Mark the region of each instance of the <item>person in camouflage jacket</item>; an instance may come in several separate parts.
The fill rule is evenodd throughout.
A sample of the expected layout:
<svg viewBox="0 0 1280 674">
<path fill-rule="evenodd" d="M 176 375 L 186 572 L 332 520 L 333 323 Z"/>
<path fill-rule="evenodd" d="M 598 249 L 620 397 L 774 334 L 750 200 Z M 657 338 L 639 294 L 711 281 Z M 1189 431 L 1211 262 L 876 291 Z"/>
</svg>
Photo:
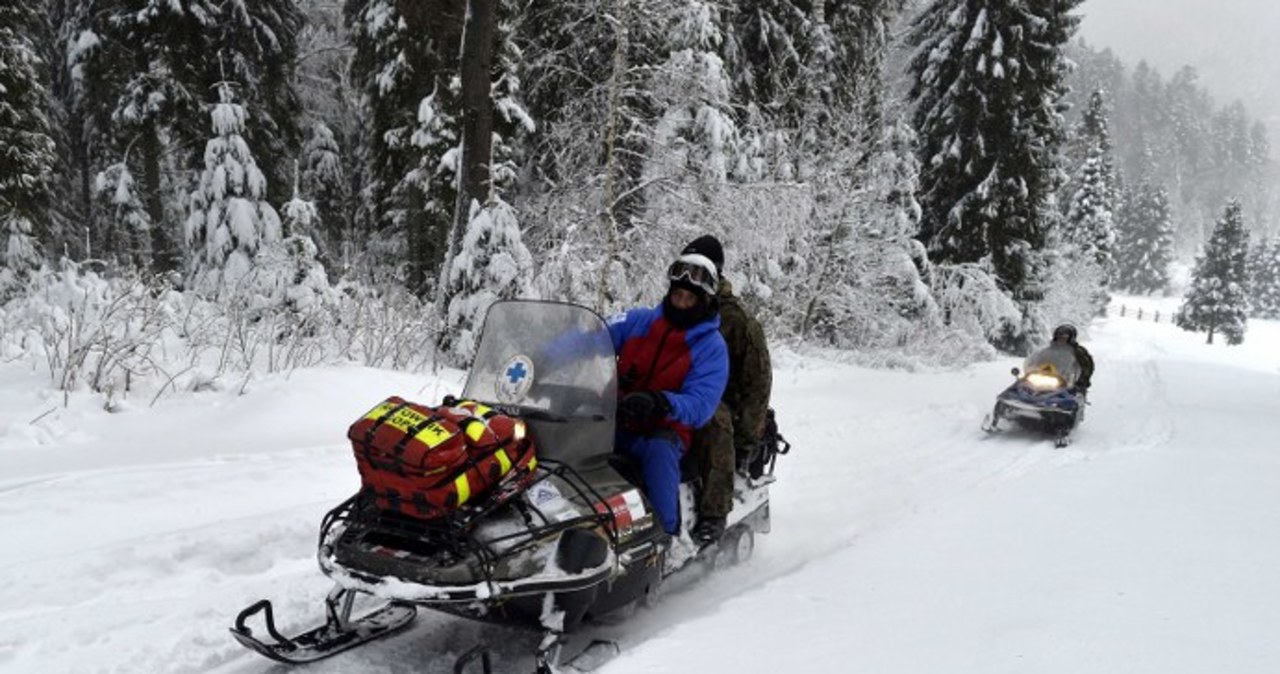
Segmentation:
<svg viewBox="0 0 1280 674">
<path fill-rule="evenodd" d="M 728 348 L 729 360 L 729 380 L 722 399 L 710 422 L 695 433 L 691 450 L 703 484 L 698 504 L 698 520 L 692 534 L 699 543 L 708 544 L 717 541 L 724 532 L 727 517 L 732 507 L 734 472 L 737 464 L 747 459 L 763 436 L 772 385 L 771 360 L 762 326 L 733 293 L 732 284 L 721 275 L 717 296 L 720 310 L 720 331 Z M 711 259 L 720 271 L 723 265 L 723 251 L 718 240 L 710 236 L 704 236 L 689 244 L 684 252 L 697 251 Z"/>
</svg>

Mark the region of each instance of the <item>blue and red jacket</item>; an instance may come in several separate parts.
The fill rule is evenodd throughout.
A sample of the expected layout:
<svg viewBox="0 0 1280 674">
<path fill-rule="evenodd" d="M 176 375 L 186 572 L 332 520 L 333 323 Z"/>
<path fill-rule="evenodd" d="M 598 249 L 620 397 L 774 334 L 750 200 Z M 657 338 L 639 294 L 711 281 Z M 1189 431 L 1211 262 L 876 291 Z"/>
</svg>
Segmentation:
<svg viewBox="0 0 1280 674">
<path fill-rule="evenodd" d="M 681 439 L 685 450 L 690 446 L 693 429 L 702 427 L 711 419 L 724 393 L 729 373 L 727 348 L 719 330 L 720 320 L 718 314 L 686 330 L 677 328 L 666 320 L 660 307 L 637 308 L 610 319 L 608 327 L 618 358 L 619 396 L 641 391 L 656 391 L 664 393 L 672 412 L 659 424 L 675 431 Z"/>
</svg>

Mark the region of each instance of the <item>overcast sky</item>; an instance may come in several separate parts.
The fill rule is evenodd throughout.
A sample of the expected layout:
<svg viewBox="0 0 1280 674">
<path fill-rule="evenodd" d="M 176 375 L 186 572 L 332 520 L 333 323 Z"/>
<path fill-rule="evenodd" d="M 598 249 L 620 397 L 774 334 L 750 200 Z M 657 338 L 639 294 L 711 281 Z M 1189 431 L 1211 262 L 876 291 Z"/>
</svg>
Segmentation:
<svg viewBox="0 0 1280 674">
<path fill-rule="evenodd" d="M 1273 146 L 1280 140 L 1280 0 L 1086 0 L 1079 10 L 1084 16 L 1079 35 L 1096 47 L 1111 47 L 1131 68 L 1143 58 L 1158 69 L 1166 80 L 1183 65 L 1192 65 L 1200 72 L 1202 84 L 1211 91 L 1220 107 L 1238 98 L 1244 101 L 1251 116 L 1267 121 Z"/>
</svg>

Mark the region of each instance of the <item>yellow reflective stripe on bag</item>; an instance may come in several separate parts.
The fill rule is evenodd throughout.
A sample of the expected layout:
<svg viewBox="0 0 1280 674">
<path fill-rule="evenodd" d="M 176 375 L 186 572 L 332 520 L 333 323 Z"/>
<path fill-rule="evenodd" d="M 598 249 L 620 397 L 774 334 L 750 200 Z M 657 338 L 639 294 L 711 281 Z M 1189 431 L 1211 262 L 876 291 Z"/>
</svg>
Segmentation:
<svg viewBox="0 0 1280 674">
<path fill-rule="evenodd" d="M 378 405 L 363 417 L 365 419 L 376 421 L 387 415 L 391 410 L 395 409 L 397 405 L 388 401 L 385 401 Z"/>
<path fill-rule="evenodd" d="M 466 434 L 473 443 L 479 443 L 480 440 L 487 428 L 483 422 L 476 418 L 475 420 L 465 424 L 466 428 Z"/>
<path fill-rule="evenodd" d="M 512 462 L 505 450 L 500 448 L 496 451 L 494 456 L 496 457 L 499 463 L 501 471 L 501 475 L 505 475 L 512 469 Z"/>
<path fill-rule="evenodd" d="M 428 420 L 427 416 L 409 407 L 402 407 L 382 423 L 403 432 L 407 433 Z M 420 430 L 414 437 L 429 448 L 434 449 L 453 437 L 454 433 L 437 422 L 432 422 Z M 383 403 L 371 410 L 364 418 L 376 421 L 380 420 L 397 407 L 395 404 Z"/>
<path fill-rule="evenodd" d="M 454 483 L 458 496 L 457 505 L 461 506 L 469 500 L 471 489 L 466 473 L 464 472 L 455 479 Z"/>
</svg>

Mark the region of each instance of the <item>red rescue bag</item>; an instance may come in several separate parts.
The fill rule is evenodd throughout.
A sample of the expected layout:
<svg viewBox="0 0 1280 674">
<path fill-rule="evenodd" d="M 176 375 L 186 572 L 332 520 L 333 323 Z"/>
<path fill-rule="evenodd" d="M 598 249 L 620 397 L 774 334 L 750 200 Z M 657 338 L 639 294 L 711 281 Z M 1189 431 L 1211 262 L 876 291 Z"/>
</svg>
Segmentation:
<svg viewBox="0 0 1280 674">
<path fill-rule="evenodd" d="M 521 487 L 531 481 L 536 467 L 535 448 L 521 421 L 471 401 L 446 400 L 447 404 L 432 408 L 391 396 L 348 428 L 365 496 L 371 496 L 377 507 L 424 520 L 438 519 L 487 494 L 497 485 L 515 482 Z"/>
</svg>

